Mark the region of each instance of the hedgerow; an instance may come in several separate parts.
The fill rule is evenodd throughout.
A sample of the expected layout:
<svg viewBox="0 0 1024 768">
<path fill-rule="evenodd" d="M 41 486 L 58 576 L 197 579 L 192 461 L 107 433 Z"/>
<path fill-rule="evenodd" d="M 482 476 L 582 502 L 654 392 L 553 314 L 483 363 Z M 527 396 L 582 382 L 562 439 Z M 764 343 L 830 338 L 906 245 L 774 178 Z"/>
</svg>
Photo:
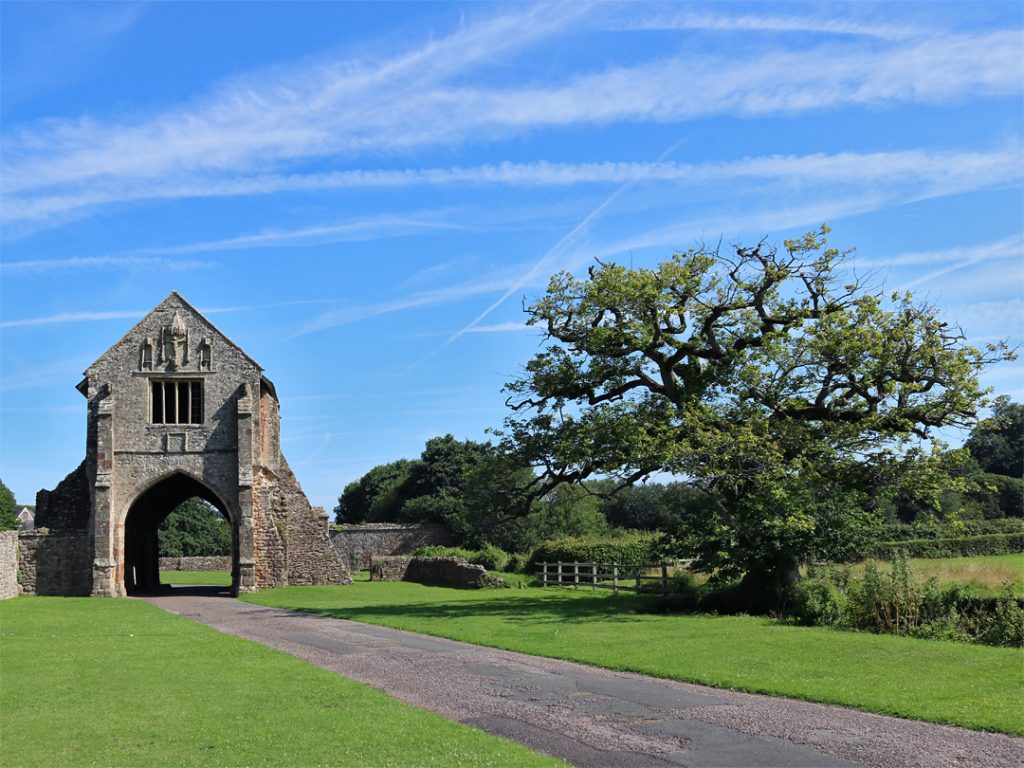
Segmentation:
<svg viewBox="0 0 1024 768">
<path fill-rule="evenodd" d="M 925 558 L 996 555 L 1024 552 L 1024 533 L 1007 533 L 986 535 L 943 538 L 926 538 L 879 542 L 868 552 L 868 556 L 886 559 L 892 557 L 897 551 L 902 552 L 908 557 Z"/>
<path fill-rule="evenodd" d="M 612 563 L 626 565 L 649 565 L 659 563 L 665 556 L 666 537 L 660 533 L 637 531 L 630 531 L 614 537 L 574 537 L 549 540 L 542 543 L 532 551 L 530 558 L 530 568 L 535 570 L 539 562 L 569 562 Z"/>
</svg>

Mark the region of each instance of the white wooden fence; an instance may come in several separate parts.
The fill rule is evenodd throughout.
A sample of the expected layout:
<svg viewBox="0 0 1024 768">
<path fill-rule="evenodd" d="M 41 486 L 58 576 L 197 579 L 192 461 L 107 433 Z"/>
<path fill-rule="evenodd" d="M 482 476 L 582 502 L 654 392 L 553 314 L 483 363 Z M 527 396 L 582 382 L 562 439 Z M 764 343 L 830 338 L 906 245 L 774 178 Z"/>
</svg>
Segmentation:
<svg viewBox="0 0 1024 768">
<path fill-rule="evenodd" d="M 588 586 L 592 588 L 609 588 L 616 592 L 620 590 L 639 592 L 656 592 L 666 596 L 671 590 L 670 564 L 665 563 L 654 565 L 625 565 L 612 563 L 548 562 L 537 563 L 539 570 L 535 573 L 544 586 L 571 586 L 575 587 Z"/>
</svg>

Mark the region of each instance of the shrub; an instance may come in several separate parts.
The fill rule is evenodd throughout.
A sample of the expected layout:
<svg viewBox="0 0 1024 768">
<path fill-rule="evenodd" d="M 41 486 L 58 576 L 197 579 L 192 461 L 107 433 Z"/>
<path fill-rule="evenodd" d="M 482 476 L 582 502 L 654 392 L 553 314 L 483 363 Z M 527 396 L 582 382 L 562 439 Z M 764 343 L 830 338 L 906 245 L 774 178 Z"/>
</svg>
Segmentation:
<svg viewBox="0 0 1024 768">
<path fill-rule="evenodd" d="M 530 553 L 509 554 L 505 569 L 507 572 L 518 573 L 529 573 L 529 569 Z"/>
<path fill-rule="evenodd" d="M 848 626 L 850 614 L 849 600 L 836 582 L 827 577 L 809 577 L 799 582 L 794 588 L 791 600 L 791 615 L 801 624 L 808 626 Z"/>
<path fill-rule="evenodd" d="M 870 556 L 886 559 L 898 551 L 903 552 L 907 557 L 928 558 L 1009 554 L 1024 551 L 1024 532 L 950 538 L 925 538 L 879 542 L 871 551 Z"/>
<path fill-rule="evenodd" d="M 981 613 L 976 623 L 978 631 L 977 640 L 986 644 L 1019 647 L 1024 646 L 1024 609 L 1019 598 L 1014 594 L 1010 586 L 1006 584 L 1003 594 L 997 598 L 994 610 Z"/>
<path fill-rule="evenodd" d="M 947 522 L 934 522 L 910 525 L 899 523 L 886 524 L 880 527 L 876 535 L 876 541 L 893 542 L 911 540 L 940 539 L 982 536 L 998 534 L 1024 534 L 1024 520 L 1017 518 L 1000 518 L 988 520 L 967 520 L 957 521 L 955 526 Z"/>
<path fill-rule="evenodd" d="M 612 563 L 627 565 L 651 565 L 660 562 L 665 556 L 664 548 L 666 539 L 661 533 L 630 531 L 614 537 L 577 537 L 563 538 L 545 541 L 532 551 L 529 562 L 530 569 L 535 571 L 539 562 L 567 562 Z"/>
<path fill-rule="evenodd" d="M 422 546 L 413 551 L 412 555 L 416 557 L 457 557 L 473 564 L 478 564 L 490 571 L 504 571 L 510 556 L 498 547 L 487 544 L 477 551 L 463 548 L 434 545 Z"/>
</svg>

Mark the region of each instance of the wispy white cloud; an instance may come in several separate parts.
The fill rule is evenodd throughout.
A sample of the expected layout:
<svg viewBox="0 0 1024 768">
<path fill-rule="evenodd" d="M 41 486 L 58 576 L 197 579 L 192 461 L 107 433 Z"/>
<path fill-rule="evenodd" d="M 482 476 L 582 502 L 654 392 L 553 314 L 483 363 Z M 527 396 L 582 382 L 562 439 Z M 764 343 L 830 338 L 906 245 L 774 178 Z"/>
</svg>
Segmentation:
<svg viewBox="0 0 1024 768">
<path fill-rule="evenodd" d="M 532 330 L 525 323 L 511 321 L 489 325 L 477 325 L 467 331 L 467 333 L 487 334 L 492 333 L 521 332 L 521 331 Z"/>
<path fill-rule="evenodd" d="M 527 85 L 474 81 L 466 76 L 496 61 L 511 61 L 541 41 L 579 30 L 579 17 L 590 12 L 582 3 L 557 6 L 542 5 L 473 24 L 408 52 L 381 61 L 322 61 L 283 72 L 264 72 L 225 82 L 207 97 L 134 123 L 99 122 L 89 118 L 25 126 L 9 131 L 4 147 L 4 213 L 8 221 L 46 223 L 122 200 L 190 196 L 205 187 L 209 194 L 244 194 L 335 185 L 433 183 L 440 177 L 470 181 L 460 170 L 413 172 L 411 180 L 398 173 L 349 171 L 311 177 L 285 173 L 253 176 L 258 170 L 293 168 L 309 159 L 331 157 L 347 159 L 430 146 L 493 139 L 545 127 L 617 122 L 676 122 L 718 114 L 759 115 L 889 103 L 932 103 L 1018 94 L 1021 88 L 1021 40 L 1017 30 L 935 35 L 889 43 L 884 40 L 813 41 L 798 49 L 788 46 L 729 57 L 676 55 L 594 71 L 576 71 L 559 82 Z M 559 168 L 525 169 L 528 175 L 553 179 Z M 516 167 L 489 171 L 510 183 Z M 616 171 L 601 167 L 589 171 L 606 177 Z M 488 169 L 475 171 L 483 184 Z M 755 24 L 741 16 L 734 25 Z"/>
<path fill-rule="evenodd" d="M 1008 259 L 1015 259 L 1019 263 L 1024 263 L 1024 232 L 994 242 L 968 247 L 961 247 L 926 253 L 913 253 L 895 257 L 894 264 L 936 264 L 945 263 L 946 265 L 918 277 L 902 286 L 908 289 L 927 284 L 940 277 L 984 261 Z"/>
<path fill-rule="evenodd" d="M 684 11 L 677 13 L 652 15 L 638 18 L 635 13 L 616 19 L 619 29 L 646 30 L 715 30 L 727 32 L 790 32 L 874 37 L 889 40 L 901 40 L 914 37 L 920 37 L 936 31 L 916 25 L 901 25 L 853 19 L 832 18 L 818 14 L 795 16 L 741 14 L 733 15 Z"/>
<path fill-rule="evenodd" d="M 1010 337 L 1020 337 L 1024 332 L 1024 301 L 1019 296 L 1011 299 L 954 304 L 943 309 L 943 316 L 957 323 L 971 335 L 982 334 L 992 340 Z"/>
<path fill-rule="evenodd" d="M 960 262 L 966 259 L 987 258 L 1001 259 L 1021 256 L 1024 246 L 1024 233 L 1018 233 L 988 243 L 926 251 L 905 252 L 887 257 L 883 256 L 878 257 L 862 258 L 858 255 L 854 256 L 858 266 L 875 267 L 911 267 L 940 264 L 951 262 Z"/>
<path fill-rule="evenodd" d="M 63 324 L 127 319 L 138 320 L 145 316 L 150 310 L 114 310 L 65 312 L 31 318 L 0 321 L 0 329 L 6 329 Z M 303 299 L 297 300 L 247 305 L 216 307 L 202 307 L 198 310 L 205 315 L 263 311 L 287 307 L 329 304 L 337 303 L 336 299 Z"/>
<path fill-rule="evenodd" d="M 347 306 L 322 313 L 301 327 L 296 333 L 296 337 L 359 321 L 378 316 L 411 309 L 448 304 L 474 296 L 490 294 L 507 291 L 510 285 L 518 283 L 519 277 L 485 276 L 478 279 L 420 292 L 378 303 Z"/>
<path fill-rule="evenodd" d="M 81 270 L 114 269 L 157 269 L 169 271 L 183 271 L 208 268 L 215 266 L 214 262 L 189 259 L 171 259 L 132 255 L 108 255 L 91 257 L 74 257 L 58 259 L 36 259 L 12 262 L 0 261 L 0 272 L 8 275 L 27 274 L 48 275 L 58 272 Z"/>
<path fill-rule="evenodd" d="M 0 322 L 0 328 L 6 329 L 70 323 L 89 322 L 123 319 L 138 319 L 145 315 L 146 310 L 116 310 L 112 311 L 83 311 L 58 313 L 40 317 L 11 320 Z"/>
<path fill-rule="evenodd" d="M 144 249 L 143 253 L 177 254 L 329 243 L 362 241 L 405 236 L 427 230 L 450 230 L 460 228 L 454 224 L 412 216 L 378 216 L 344 223 L 285 230 L 267 230 L 255 234 L 174 246 Z"/>
<path fill-rule="evenodd" d="M 663 182 L 692 185 L 744 179 L 784 178 L 790 184 L 828 183 L 833 184 L 880 183 L 919 184 L 968 187 L 989 186 L 1022 177 L 1019 146 L 1011 145 L 987 151 L 953 150 L 911 150 L 888 152 L 853 152 L 748 157 L 735 161 L 692 164 L 679 162 L 622 162 L 560 163 L 543 161 L 443 168 L 413 168 L 394 170 L 354 170 L 325 173 L 265 175 L 229 180 L 196 181 L 189 184 L 155 182 L 150 184 L 93 188 L 83 193 L 28 198 L 14 204 L 4 213 L 9 221 L 30 221 L 111 203 L 142 200 L 234 196 L 348 189 L 459 186 L 555 187 L 585 184 L 621 184 L 629 182 Z M 356 239 L 390 231 L 407 232 L 424 227 L 442 227 L 433 213 L 422 217 L 387 217 L 294 233 L 295 238 L 342 237 Z M 248 247 L 248 240 L 240 238 L 237 244 L 233 241 L 218 241 L 217 247 Z M 268 232 L 270 241 L 283 239 Z"/>
</svg>

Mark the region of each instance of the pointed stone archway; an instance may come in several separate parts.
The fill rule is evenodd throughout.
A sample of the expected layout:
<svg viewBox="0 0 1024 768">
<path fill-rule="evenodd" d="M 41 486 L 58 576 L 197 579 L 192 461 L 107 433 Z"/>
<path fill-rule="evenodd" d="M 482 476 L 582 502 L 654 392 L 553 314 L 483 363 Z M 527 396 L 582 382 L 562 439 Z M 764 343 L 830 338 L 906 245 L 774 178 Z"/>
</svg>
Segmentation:
<svg viewBox="0 0 1024 768">
<path fill-rule="evenodd" d="M 232 543 L 231 551 L 232 567 L 231 594 L 238 595 L 240 587 L 238 514 L 212 489 L 201 481 L 182 472 L 176 472 L 157 481 L 139 494 L 127 509 L 123 525 L 124 549 L 123 568 L 118 577 L 127 595 L 145 594 L 160 591 L 163 587 L 160 580 L 158 530 L 167 516 L 183 502 L 194 497 L 199 497 L 216 508 L 231 525 Z"/>
</svg>

